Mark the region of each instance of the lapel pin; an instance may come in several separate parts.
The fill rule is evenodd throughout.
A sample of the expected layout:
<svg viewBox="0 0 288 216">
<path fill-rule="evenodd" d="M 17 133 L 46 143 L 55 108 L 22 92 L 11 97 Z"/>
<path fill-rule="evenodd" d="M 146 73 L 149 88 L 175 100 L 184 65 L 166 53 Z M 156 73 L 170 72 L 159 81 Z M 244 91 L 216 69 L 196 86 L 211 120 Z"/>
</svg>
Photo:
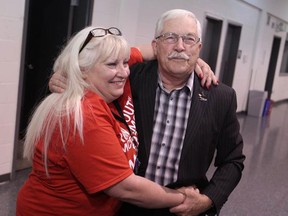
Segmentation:
<svg viewBox="0 0 288 216">
<path fill-rule="evenodd" d="M 205 101 L 206 103 L 207 99 L 207 98 L 204 92 L 202 90 L 202 92 L 198 94 L 200 101 Z"/>
</svg>

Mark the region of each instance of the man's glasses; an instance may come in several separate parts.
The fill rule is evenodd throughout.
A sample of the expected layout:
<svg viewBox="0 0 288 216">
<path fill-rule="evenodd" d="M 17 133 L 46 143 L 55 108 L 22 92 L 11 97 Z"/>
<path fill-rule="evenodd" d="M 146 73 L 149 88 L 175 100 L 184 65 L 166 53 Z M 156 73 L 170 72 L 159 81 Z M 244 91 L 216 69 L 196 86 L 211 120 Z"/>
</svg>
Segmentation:
<svg viewBox="0 0 288 216">
<path fill-rule="evenodd" d="M 91 30 L 88 35 L 80 49 L 79 52 L 80 53 L 90 41 L 93 37 L 102 37 L 108 34 L 119 36 L 123 35 L 122 34 L 120 30 L 118 28 L 114 27 L 111 27 L 107 29 L 103 28 L 96 28 Z"/>
<path fill-rule="evenodd" d="M 179 35 L 175 33 L 168 32 L 168 33 L 163 34 L 155 38 L 155 39 L 159 39 L 161 38 L 164 43 L 169 44 L 174 44 L 178 42 L 179 38 L 182 38 L 183 42 L 188 45 L 193 45 L 197 44 L 200 40 L 200 38 L 192 34 L 183 35 Z"/>
</svg>

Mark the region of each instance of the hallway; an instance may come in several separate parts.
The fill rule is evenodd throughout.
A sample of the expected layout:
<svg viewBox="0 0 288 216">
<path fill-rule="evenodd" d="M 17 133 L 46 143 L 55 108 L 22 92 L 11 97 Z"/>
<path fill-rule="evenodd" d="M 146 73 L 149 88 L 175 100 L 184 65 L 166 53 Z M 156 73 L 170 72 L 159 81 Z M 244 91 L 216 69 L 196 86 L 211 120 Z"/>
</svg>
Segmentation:
<svg viewBox="0 0 288 216">
<path fill-rule="evenodd" d="M 221 212 L 221 216 L 287 216 L 288 214 L 288 133 L 288 101 L 273 106 L 270 116 L 262 118 L 253 117 L 240 114 L 238 115 L 242 133 L 244 140 L 244 152 L 246 156 L 245 167 L 242 179 L 238 186 L 231 195 Z M 16 179 L 8 183 L 0 183 L 0 216 L 11 216 L 15 215 L 15 206 L 17 191 L 27 177 L 29 168 L 16 173 Z"/>
<path fill-rule="evenodd" d="M 239 116 L 241 131 L 244 141 L 244 152 L 246 156 L 245 167 L 242 179 L 237 187 L 231 195 L 222 210 L 222 216 L 288 216 L 288 159 L 288 101 L 274 106 L 270 116 L 263 118 L 259 118 L 247 116 Z"/>
</svg>

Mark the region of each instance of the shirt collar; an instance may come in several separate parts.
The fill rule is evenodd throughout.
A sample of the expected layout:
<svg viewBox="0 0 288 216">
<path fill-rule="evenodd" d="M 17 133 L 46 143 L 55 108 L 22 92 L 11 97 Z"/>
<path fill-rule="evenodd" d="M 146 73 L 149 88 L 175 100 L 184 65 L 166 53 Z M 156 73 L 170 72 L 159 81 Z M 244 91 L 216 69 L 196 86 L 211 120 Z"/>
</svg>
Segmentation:
<svg viewBox="0 0 288 216">
<path fill-rule="evenodd" d="M 194 77 L 194 73 L 196 72 L 192 72 L 188 79 L 186 83 L 183 87 L 176 88 L 175 90 L 179 90 L 186 86 L 189 90 L 191 98 L 192 97 L 193 89 Z M 158 73 L 158 84 L 160 88 L 166 92 L 168 91 L 164 88 L 162 80 L 160 79 L 159 72 Z"/>
</svg>

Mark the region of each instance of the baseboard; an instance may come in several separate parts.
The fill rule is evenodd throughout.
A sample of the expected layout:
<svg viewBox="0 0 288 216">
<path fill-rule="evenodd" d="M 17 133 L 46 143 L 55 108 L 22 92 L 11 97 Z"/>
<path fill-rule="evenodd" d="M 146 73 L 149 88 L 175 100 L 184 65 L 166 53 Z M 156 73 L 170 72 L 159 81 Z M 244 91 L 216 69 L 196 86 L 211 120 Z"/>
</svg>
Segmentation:
<svg viewBox="0 0 288 216">
<path fill-rule="evenodd" d="M 284 103 L 287 103 L 288 101 L 288 99 L 284 99 L 282 100 L 281 100 L 273 102 L 272 108 L 274 106 L 280 105 Z"/>
<path fill-rule="evenodd" d="M 6 174 L 0 175 L 0 184 L 1 182 L 10 181 L 11 173 Z"/>
<path fill-rule="evenodd" d="M 288 99 L 282 99 L 284 100 L 274 101 L 272 107 L 273 109 L 273 106 L 277 106 L 283 104 L 284 103 L 288 103 Z M 235 113 L 238 115 L 247 115 L 248 114 L 247 109 L 246 111 L 241 111 Z"/>
</svg>

